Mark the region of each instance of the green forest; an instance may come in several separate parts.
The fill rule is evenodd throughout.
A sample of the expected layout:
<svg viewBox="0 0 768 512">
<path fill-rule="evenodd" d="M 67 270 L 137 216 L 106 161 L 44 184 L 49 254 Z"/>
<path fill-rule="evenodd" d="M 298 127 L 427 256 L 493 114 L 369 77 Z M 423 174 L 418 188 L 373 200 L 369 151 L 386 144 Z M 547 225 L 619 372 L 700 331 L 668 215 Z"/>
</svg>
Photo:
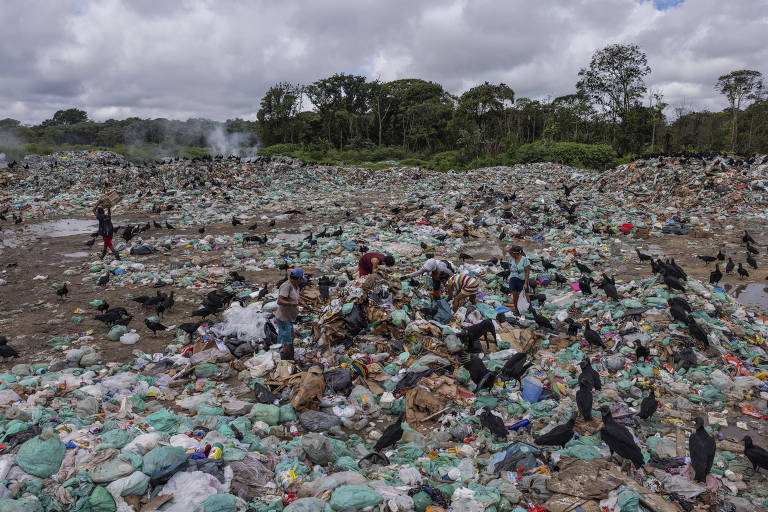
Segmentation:
<svg viewBox="0 0 768 512">
<path fill-rule="evenodd" d="M 721 112 L 696 111 L 685 106 L 669 106 L 664 100 L 664 92 L 646 86 L 652 71 L 643 50 L 632 44 L 614 44 L 597 51 L 577 75 L 572 94 L 544 99 L 517 98 L 512 85 L 485 82 L 456 97 L 439 84 L 412 77 L 387 82 L 341 73 L 308 84 L 276 83 L 260 100 L 256 121 L 233 119 L 221 122 L 204 119 L 174 120 L 133 118 L 95 122 L 88 119 L 87 111 L 76 108 L 61 110 L 39 125 L 27 126 L 8 118 L 0 120 L 0 149 L 10 161 L 26 154 L 89 148 L 111 149 L 137 161 L 170 156 L 199 156 L 224 153 L 258 154 L 295 156 L 309 162 L 376 166 L 407 165 L 442 170 L 547 161 L 594 169 L 604 169 L 646 154 L 680 152 L 768 153 L 768 98 L 760 71 L 738 69 L 712 80 L 712 88 L 722 95 L 726 108 Z"/>
</svg>

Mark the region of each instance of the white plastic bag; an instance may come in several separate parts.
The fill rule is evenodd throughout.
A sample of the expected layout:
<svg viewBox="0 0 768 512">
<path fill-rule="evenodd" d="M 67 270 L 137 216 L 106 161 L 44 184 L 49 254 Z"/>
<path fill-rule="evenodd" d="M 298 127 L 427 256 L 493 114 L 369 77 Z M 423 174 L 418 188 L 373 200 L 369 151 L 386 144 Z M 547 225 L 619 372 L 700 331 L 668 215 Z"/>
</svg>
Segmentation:
<svg viewBox="0 0 768 512">
<path fill-rule="evenodd" d="M 160 492 L 159 495 L 173 495 L 174 497 L 170 504 L 164 508 L 164 512 L 189 512 L 208 497 L 223 491 L 222 486 L 214 476 L 200 471 L 195 471 L 191 472 L 178 472 L 173 475 Z"/>
</svg>

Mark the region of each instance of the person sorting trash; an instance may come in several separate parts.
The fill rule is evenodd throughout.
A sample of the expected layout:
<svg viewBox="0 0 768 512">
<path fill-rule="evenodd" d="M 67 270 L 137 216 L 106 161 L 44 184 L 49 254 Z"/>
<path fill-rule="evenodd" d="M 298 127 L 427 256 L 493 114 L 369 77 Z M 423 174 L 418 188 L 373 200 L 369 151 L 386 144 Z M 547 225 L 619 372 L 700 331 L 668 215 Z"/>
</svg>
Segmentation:
<svg viewBox="0 0 768 512">
<path fill-rule="evenodd" d="M 432 281 L 432 294 L 435 298 L 439 298 L 442 285 L 442 283 L 452 276 L 455 272 L 453 265 L 448 260 L 440 260 L 435 258 L 431 258 L 426 260 L 421 268 L 411 273 L 404 276 L 406 278 L 411 278 L 423 275 L 424 274 L 430 274 Z"/>
<path fill-rule="evenodd" d="M 277 321 L 277 334 L 278 342 L 282 345 L 281 350 L 281 358 L 289 360 L 294 360 L 294 348 L 293 344 L 294 332 L 294 328 L 293 324 L 298 317 L 300 301 L 299 292 L 299 283 L 306 280 L 302 268 L 294 268 L 291 272 L 288 280 L 281 285 L 278 292 L 277 307 L 275 314 Z"/>
<path fill-rule="evenodd" d="M 513 300 L 515 314 L 519 316 L 518 304 L 520 292 L 526 290 L 527 295 L 528 283 L 531 266 L 531 262 L 523 253 L 522 247 L 518 245 L 514 245 L 509 250 L 511 257 L 509 261 L 510 266 L 509 285 L 510 292 Z"/>
<path fill-rule="evenodd" d="M 473 304 L 477 304 L 477 294 L 481 285 L 477 278 L 466 273 L 454 274 L 454 275 L 447 279 L 446 286 L 446 292 L 449 298 L 453 295 L 452 312 L 455 312 L 468 300 Z"/>
<path fill-rule="evenodd" d="M 102 237 L 104 245 L 101 255 L 102 260 L 106 255 L 107 249 L 111 249 L 112 253 L 116 259 L 120 259 L 120 255 L 114 247 L 112 241 L 114 230 L 111 219 L 111 207 L 105 212 L 101 206 L 96 206 L 93 211 L 99 223 L 98 231 L 98 235 Z"/>
<path fill-rule="evenodd" d="M 359 260 L 358 266 L 359 270 L 359 276 L 362 277 L 374 273 L 378 268 L 381 263 L 383 263 L 389 267 L 394 266 L 395 261 L 393 256 L 375 252 L 370 252 L 363 255 Z"/>
</svg>

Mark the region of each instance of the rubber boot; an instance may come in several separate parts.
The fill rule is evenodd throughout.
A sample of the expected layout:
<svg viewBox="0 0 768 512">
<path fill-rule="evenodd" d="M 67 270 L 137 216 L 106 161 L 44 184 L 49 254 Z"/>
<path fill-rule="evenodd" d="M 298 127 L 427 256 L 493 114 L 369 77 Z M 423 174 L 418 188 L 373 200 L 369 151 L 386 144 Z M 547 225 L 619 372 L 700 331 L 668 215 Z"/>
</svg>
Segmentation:
<svg viewBox="0 0 768 512">
<path fill-rule="evenodd" d="M 281 359 L 293 361 L 294 359 L 294 345 L 292 344 L 286 344 L 281 347 Z"/>
<path fill-rule="evenodd" d="M 112 253 L 114 255 L 115 259 L 120 260 L 120 256 L 117 250 L 113 248 Z"/>
<path fill-rule="evenodd" d="M 100 258 L 102 261 L 106 255 L 107 250 L 106 247 L 105 247 L 102 252 Z"/>
</svg>

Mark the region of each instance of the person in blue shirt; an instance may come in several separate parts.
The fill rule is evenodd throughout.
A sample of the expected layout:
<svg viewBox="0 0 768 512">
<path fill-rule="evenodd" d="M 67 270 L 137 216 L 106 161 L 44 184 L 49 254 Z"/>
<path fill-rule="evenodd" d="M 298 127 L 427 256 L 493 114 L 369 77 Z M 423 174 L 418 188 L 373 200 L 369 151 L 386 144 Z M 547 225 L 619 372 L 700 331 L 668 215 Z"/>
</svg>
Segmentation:
<svg viewBox="0 0 768 512">
<path fill-rule="evenodd" d="M 513 301 L 515 314 L 519 315 L 518 304 L 520 292 L 525 290 L 527 296 L 529 275 L 530 277 L 531 262 L 524 254 L 521 246 L 515 245 L 510 248 L 509 252 L 511 256 L 509 263 L 510 265 L 509 286 Z"/>
</svg>

